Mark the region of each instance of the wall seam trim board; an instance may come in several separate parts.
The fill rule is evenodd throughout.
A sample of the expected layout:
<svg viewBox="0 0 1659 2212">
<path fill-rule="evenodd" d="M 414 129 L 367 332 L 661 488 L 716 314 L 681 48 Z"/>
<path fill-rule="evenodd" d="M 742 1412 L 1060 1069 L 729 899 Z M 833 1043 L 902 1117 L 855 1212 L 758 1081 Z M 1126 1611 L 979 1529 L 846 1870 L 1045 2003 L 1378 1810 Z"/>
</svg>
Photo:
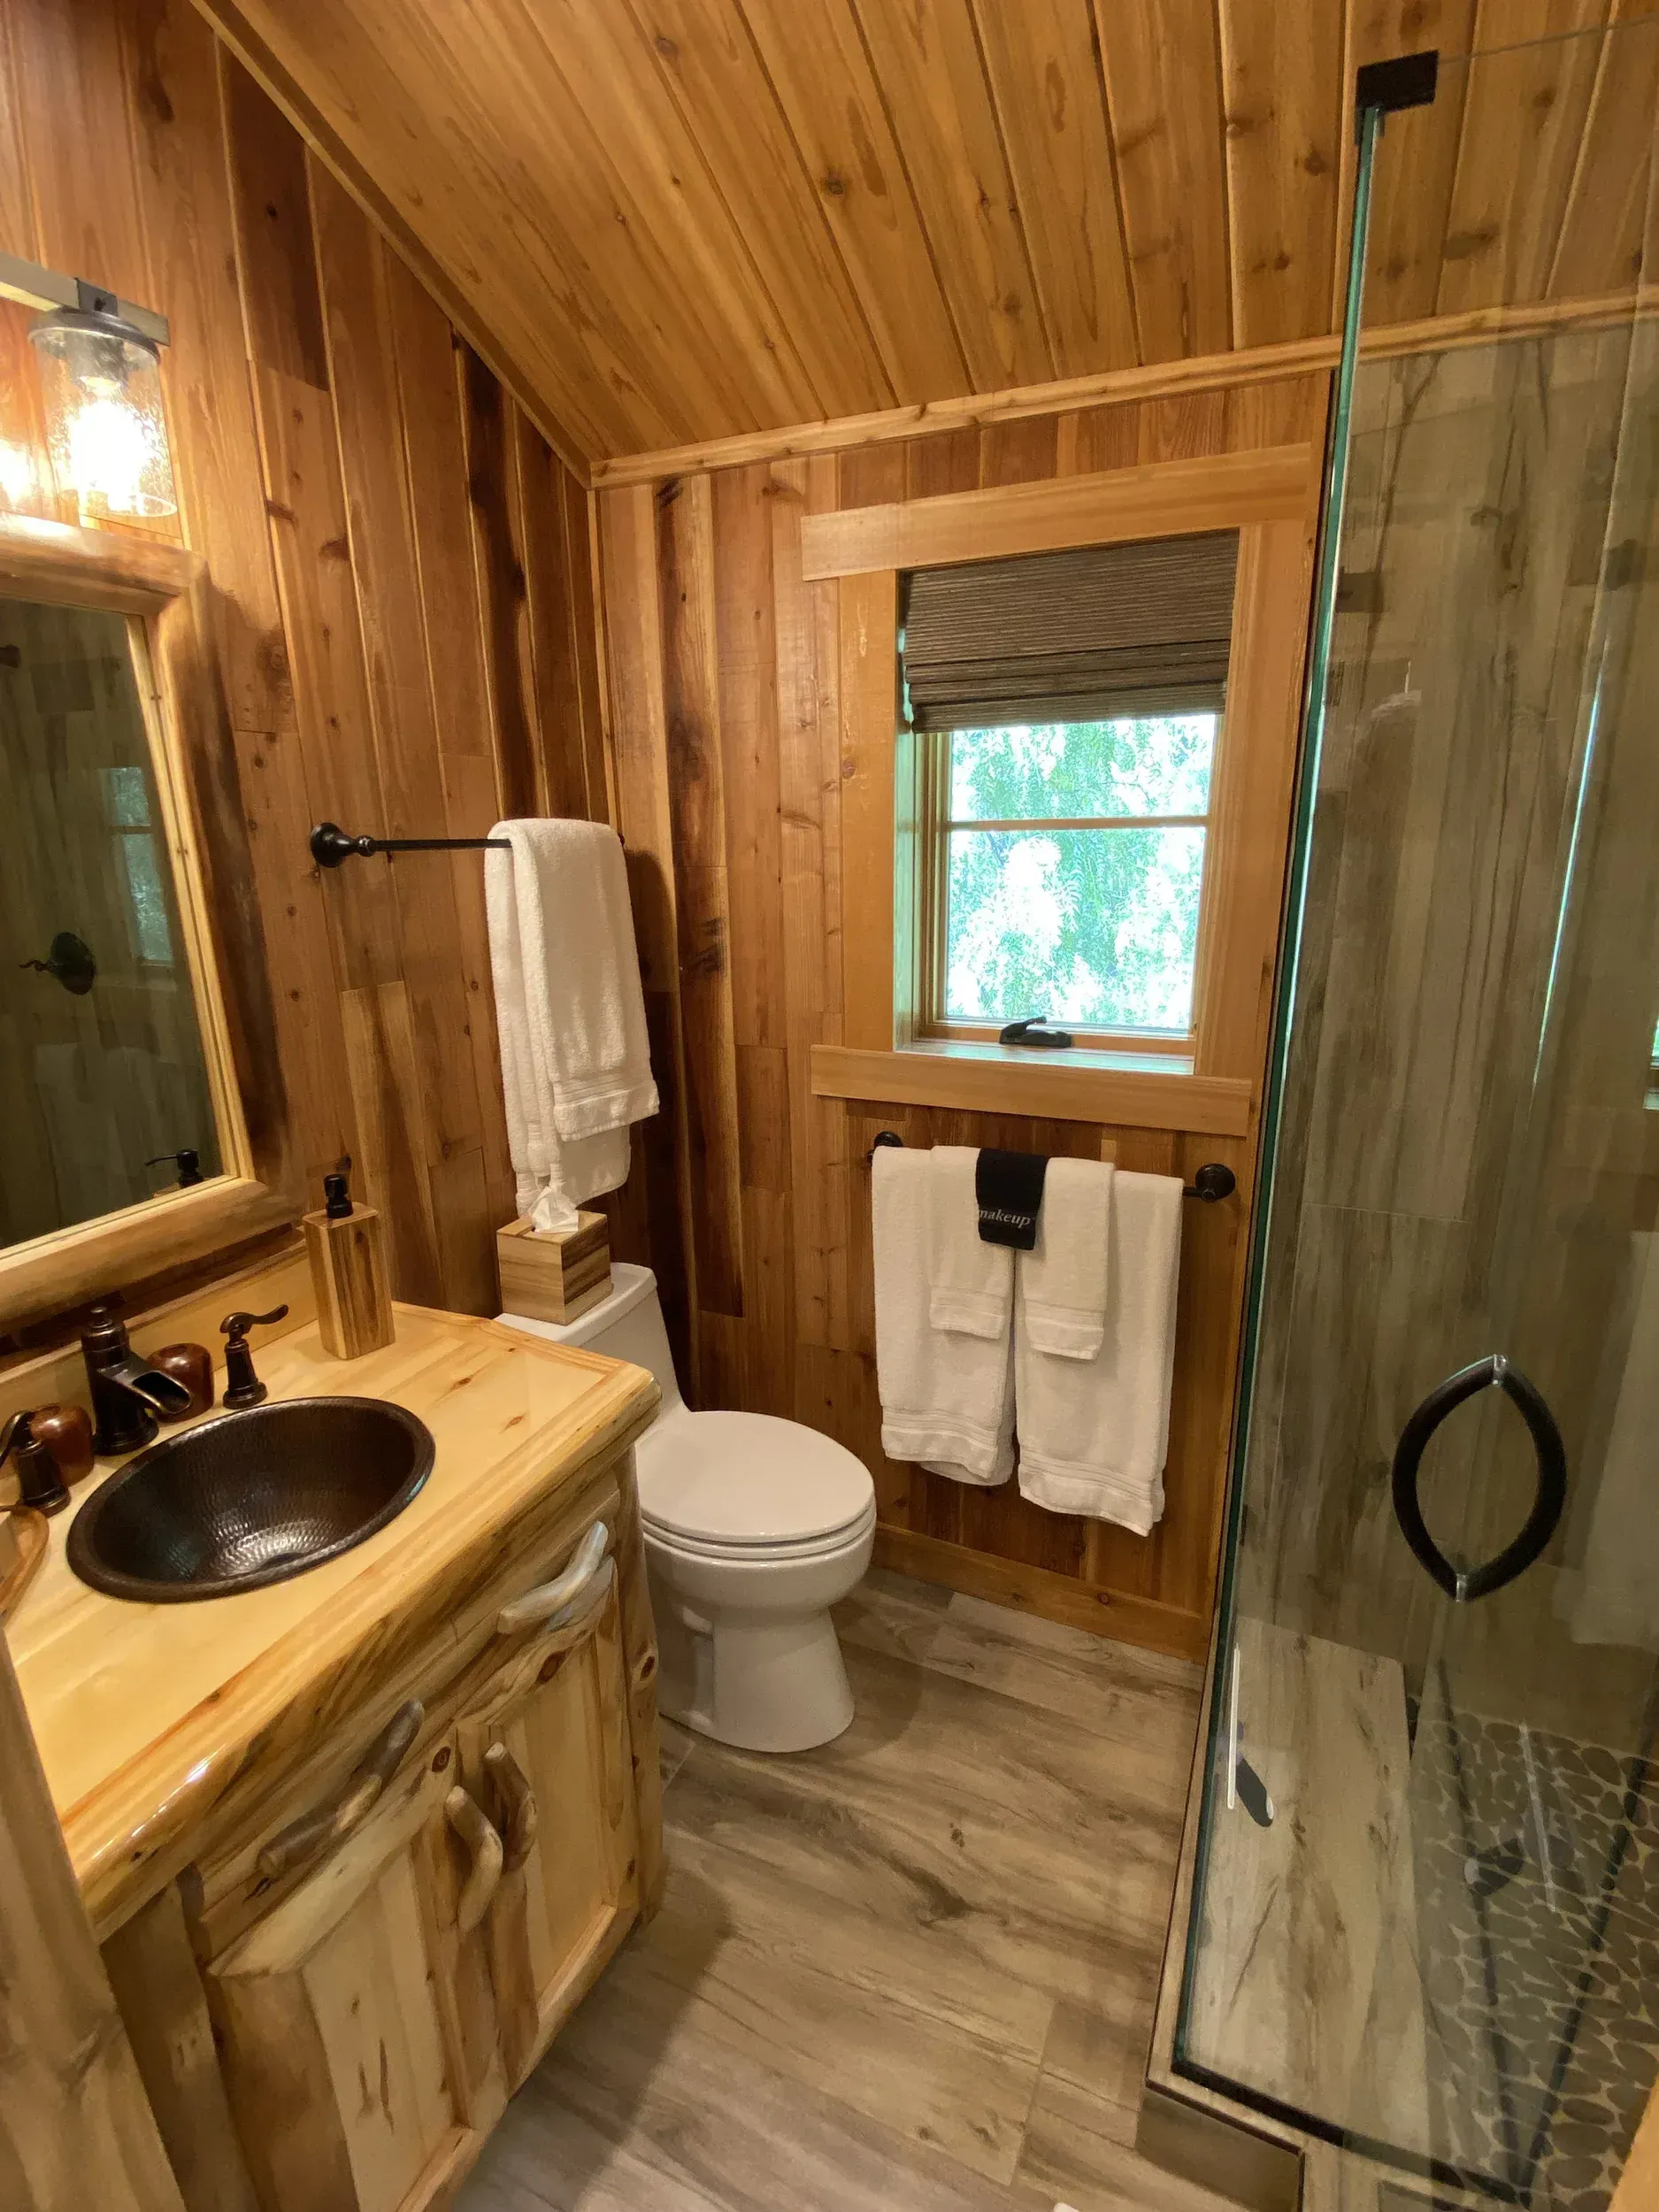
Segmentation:
<svg viewBox="0 0 1659 2212">
<path fill-rule="evenodd" d="M 591 472 L 595 492 L 661 480 L 696 470 L 877 447 L 964 428 L 977 433 L 1070 410 L 1192 398 L 1335 369 L 1340 339 L 1330 335 L 1283 342 L 942 399 L 729 435 L 596 460 Z M 1491 307 L 1367 328 L 1360 336 L 1362 359 L 1383 359 L 1430 349 L 1450 350 L 1522 337 L 1610 326 L 1659 313 L 1659 287 L 1649 285 L 1574 299 Z"/>
</svg>

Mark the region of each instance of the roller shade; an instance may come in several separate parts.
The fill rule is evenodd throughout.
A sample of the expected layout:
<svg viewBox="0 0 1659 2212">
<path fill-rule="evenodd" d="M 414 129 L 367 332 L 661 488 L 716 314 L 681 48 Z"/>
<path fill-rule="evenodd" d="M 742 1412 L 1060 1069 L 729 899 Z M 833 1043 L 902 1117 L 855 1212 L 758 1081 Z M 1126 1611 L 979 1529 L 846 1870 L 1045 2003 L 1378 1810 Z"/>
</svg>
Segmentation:
<svg viewBox="0 0 1659 2212">
<path fill-rule="evenodd" d="M 908 579 L 902 654 L 914 724 L 919 730 L 982 726 L 1016 720 L 1085 720 L 1222 709 L 1227 668 L 1238 544 L 1236 531 L 1057 552 L 912 572 Z"/>
</svg>

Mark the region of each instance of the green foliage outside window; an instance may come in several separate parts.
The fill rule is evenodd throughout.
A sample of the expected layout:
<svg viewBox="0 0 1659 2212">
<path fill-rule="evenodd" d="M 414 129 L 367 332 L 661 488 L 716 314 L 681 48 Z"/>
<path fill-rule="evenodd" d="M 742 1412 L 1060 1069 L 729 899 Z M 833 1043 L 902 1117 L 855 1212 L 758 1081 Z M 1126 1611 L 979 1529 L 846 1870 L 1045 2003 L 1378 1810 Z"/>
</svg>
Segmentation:
<svg viewBox="0 0 1659 2212">
<path fill-rule="evenodd" d="M 1184 1034 L 1191 1028 L 1198 919 L 1217 716 L 1191 714 L 1125 720 L 1016 726 L 951 733 L 944 1010 L 947 1020 L 998 1024 L 1039 1012 L 1089 1028 Z M 1098 827 L 1041 826 L 1068 820 L 1113 824 Z M 958 826 L 987 822 L 1032 824 L 1031 828 Z"/>
</svg>

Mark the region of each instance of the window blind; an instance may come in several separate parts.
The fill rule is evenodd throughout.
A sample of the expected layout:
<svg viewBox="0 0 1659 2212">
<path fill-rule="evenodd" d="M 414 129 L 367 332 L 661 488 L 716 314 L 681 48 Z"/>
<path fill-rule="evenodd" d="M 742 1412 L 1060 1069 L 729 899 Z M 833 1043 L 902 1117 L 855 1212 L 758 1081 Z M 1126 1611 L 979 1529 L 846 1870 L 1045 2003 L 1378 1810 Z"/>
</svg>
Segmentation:
<svg viewBox="0 0 1659 2212">
<path fill-rule="evenodd" d="M 1015 721 L 1106 719 L 1183 711 L 1220 711 L 1225 694 L 1238 549 L 1236 531 L 1028 556 L 911 572 L 908 579 L 902 652 L 912 718 L 918 730 L 986 726 Z"/>
</svg>

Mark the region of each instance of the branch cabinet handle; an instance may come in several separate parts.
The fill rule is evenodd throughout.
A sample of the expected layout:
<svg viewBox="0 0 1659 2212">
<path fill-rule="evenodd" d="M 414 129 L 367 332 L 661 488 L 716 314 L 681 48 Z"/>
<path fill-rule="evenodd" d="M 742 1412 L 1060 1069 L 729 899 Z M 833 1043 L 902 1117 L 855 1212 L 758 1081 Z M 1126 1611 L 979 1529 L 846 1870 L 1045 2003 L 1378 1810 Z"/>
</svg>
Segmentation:
<svg viewBox="0 0 1659 2212">
<path fill-rule="evenodd" d="M 471 1855 L 471 1865 L 457 1905 L 457 1926 L 462 1937 L 470 1933 L 483 1917 L 494 1896 L 503 1871 L 504 1850 L 499 1832 L 465 1788 L 457 1785 L 449 1791 L 444 1801 L 445 1817 Z"/>
<path fill-rule="evenodd" d="M 500 1611 L 496 1625 L 497 1635 L 508 1636 L 530 1627 L 543 1628 L 562 1624 L 560 1616 L 572 1618 L 606 1562 L 610 1534 L 605 1524 L 600 1520 L 587 1533 L 570 1564 L 557 1578 L 524 1594 Z"/>
<path fill-rule="evenodd" d="M 350 1835 L 369 1814 L 414 1743 L 424 1722 L 424 1707 L 419 1700 L 410 1700 L 396 1712 L 336 1796 L 307 1812 L 277 1834 L 260 1851 L 257 1863 L 259 1874 L 271 1882 Z"/>
<path fill-rule="evenodd" d="M 526 1862 L 537 1838 L 539 1815 L 533 1786 L 506 1744 L 496 1741 L 484 1754 L 484 1763 L 503 1812 L 504 1852 L 503 1872 L 516 1873 Z"/>
<path fill-rule="evenodd" d="M 1392 1491 L 1395 1518 L 1413 1554 L 1437 1585 L 1457 1603 L 1492 1594 L 1518 1576 L 1540 1556 L 1555 1532 L 1564 1505 L 1567 1483 L 1566 1456 L 1562 1437 L 1548 1403 L 1533 1384 L 1502 1356 L 1490 1356 L 1456 1372 L 1435 1386 L 1412 1412 L 1401 1432 L 1393 1463 Z M 1532 1437 L 1536 1463 L 1536 1488 L 1532 1505 L 1522 1530 L 1505 1548 L 1480 1567 L 1456 1570 L 1433 1542 L 1424 1520 L 1418 1490 L 1421 1459 L 1432 1433 L 1455 1408 L 1488 1387 L 1501 1388 L 1517 1409 Z"/>
</svg>

